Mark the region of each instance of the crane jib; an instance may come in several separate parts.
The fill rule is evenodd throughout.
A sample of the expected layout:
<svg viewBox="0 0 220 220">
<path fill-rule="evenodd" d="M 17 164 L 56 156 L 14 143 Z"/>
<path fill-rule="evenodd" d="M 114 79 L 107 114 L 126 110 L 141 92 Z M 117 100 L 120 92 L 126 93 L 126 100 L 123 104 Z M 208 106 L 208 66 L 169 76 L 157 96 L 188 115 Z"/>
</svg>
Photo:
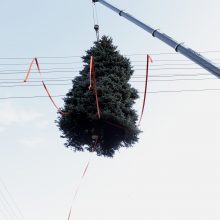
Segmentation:
<svg viewBox="0 0 220 220">
<path fill-rule="evenodd" d="M 202 67 L 219 78 L 220 78 L 220 68 L 218 67 L 209 60 L 204 57 L 200 54 L 191 49 L 186 47 L 181 43 L 179 43 L 167 35 L 163 33 L 162 33 L 157 29 L 155 29 L 133 17 L 133 16 L 127 13 L 126 13 L 122 10 L 120 10 L 114 6 L 103 0 L 92 0 L 94 4 L 95 3 L 98 2 L 112 10 L 120 15 L 120 16 L 125 18 L 135 24 L 149 33 L 154 37 L 157 38 L 171 47 L 177 52 L 181 53 L 182 54 L 186 57 Z"/>
</svg>

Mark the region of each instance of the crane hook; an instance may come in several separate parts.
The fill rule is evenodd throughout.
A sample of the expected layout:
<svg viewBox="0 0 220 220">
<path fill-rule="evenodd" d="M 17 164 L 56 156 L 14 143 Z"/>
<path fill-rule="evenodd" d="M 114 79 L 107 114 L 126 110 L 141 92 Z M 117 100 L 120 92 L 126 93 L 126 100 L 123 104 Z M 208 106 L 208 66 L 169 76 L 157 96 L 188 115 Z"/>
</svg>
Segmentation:
<svg viewBox="0 0 220 220">
<path fill-rule="evenodd" d="M 97 41 L 99 41 L 99 26 L 100 25 L 96 24 L 94 25 L 94 29 L 96 33 Z"/>
</svg>

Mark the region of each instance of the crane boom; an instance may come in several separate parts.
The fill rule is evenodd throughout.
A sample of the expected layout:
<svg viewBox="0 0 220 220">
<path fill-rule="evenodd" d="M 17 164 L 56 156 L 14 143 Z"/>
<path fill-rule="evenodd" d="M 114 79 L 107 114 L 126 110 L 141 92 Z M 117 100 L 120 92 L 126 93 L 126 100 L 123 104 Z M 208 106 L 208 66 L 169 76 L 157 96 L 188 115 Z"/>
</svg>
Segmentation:
<svg viewBox="0 0 220 220">
<path fill-rule="evenodd" d="M 140 27 L 149 33 L 154 37 L 157 38 L 165 43 L 171 47 L 177 52 L 181 53 L 182 54 L 186 57 L 202 67 L 219 78 L 220 78 L 220 70 L 217 66 L 207 59 L 200 54 L 193 50 L 184 46 L 182 43 L 179 43 L 167 35 L 163 33 L 162 33 L 157 29 L 155 29 L 145 24 L 137 19 L 131 15 L 127 13 L 122 10 L 120 10 L 114 6 L 110 4 L 104 0 L 91 0 L 94 2 L 92 3 L 98 2 L 117 13 L 122 17 L 123 17 Z"/>
</svg>

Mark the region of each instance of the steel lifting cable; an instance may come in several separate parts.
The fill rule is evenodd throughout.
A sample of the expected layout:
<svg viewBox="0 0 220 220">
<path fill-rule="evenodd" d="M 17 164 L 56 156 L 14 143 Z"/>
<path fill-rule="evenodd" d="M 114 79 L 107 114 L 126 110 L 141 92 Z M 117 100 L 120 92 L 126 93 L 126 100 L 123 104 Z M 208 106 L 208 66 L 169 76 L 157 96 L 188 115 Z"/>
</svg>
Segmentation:
<svg viewBox="0 0 220 220">
<path fill-rule="evenodd" d="M 93 17 L 94 29 L 96 33 L 96 36 L 98 42 L 99 40 L 99 22 L 97 10 L 95 2 L 94 1 L 92 8 L 93 6 Z"/>
</svg>

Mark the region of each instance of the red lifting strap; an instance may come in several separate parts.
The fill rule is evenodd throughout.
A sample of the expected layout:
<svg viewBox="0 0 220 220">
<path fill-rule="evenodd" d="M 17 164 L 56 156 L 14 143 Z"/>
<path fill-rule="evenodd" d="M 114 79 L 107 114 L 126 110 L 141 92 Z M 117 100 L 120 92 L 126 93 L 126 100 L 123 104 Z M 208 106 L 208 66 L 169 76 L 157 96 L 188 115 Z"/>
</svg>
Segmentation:
<svg viewBox="0 0 220 220">
<path fill-rule="evenodd" d="M 70 220 L 72 209 L 72 208 L 71 206 L 68 216 L 68 220 Z"/>
<path fill-rule="evenodd" d="M 148 78 L 149 66 L 149 62 L 153 63 L 151 62 L 153 62 L 149 54 L 148 56 L 147 54 L 146 72 L 146 78 L 145 83 L 144 98 L 142 108 L 141 114 L 138 125 L 139 127 L 143 116 L 145 106 L 147 93 Z"/>
<path fill-rule="evenodd" d="M 33 58 L 28 70 L 28 71 L 25 77 L 24 82 L 27 82 L 28 79 L 32 68 L 34 61 L 35 63 L 35 58 Z"/>
<path fill-rule="evenodd" d="M 92 74 L 94 66 L 93 63 L 93 56 L 91 56 L 90 59 L 90 67 L 89 78 L 90 82 L 89 89 L 90 91 L 92 87 Z"/>
<path fill-rule="evenodd" d="M 41 76 L 41 73 L 39 63 L 36 57 L 34 58 L 33 58 L 28 70 L 28 71 L 25 77 L 24 82 L 27 82 L 28 78 L 29 78 L 32 67 L 34 62 L 35 62 L 39 73 Z M 61 111 L 61 110 L 56 104 L 52 98 L 52 96 L 51 96 L 47 87 L 42 78 L 42 83 L 45 90 L 48 96 L 55 107 L 58 111 L 60 113 L 63 115 L 68 115 L 68 113 L 65 113 Z"/>
<path fill-rule="evenodd" d="M 83 179 L 85 176 L 87 172 L 88 168 L 90 164 L 90 159 L 89 159 L 85 167 L 81 177 L 81 180 L 74 193 L 72 204 L 73 206 L 73 200 L 74 202 L 76 198 L 80 189 Z M 96 149 L 98 142 L 98 137 L 92 146 L 92 151 L 93 153 Z M 70 220 L 71 216 L 72 209 L 72 205 L 69 211 L 68 218 L 68 220 Z"/>
<path fill-rule="evenodd" d="M 89 90 L 91 89 L 92 85 L 92 78 L 93 80 L 94 86 L 94 90 L 96 101 L 97 110 L 98 118 L 100 119 L 101 117 L 99 103 L 97 91 L 97 88 L 95 75 L 94 60 L 93 56 L 91 56 L 90 59 L 90 83 Z"/>
<path fill-rule="evenodd" d="M 35 58 L 36 65 L 40 74 L 41 74 L 40 68 L 39 65 L 37 58 L 35 56 L 34 60 Z"/>
<path fill-rule="evenodd" d="M 48 90 L 46 85 L 42 79 L 42 83 L 45 90 L 48 96 L 55 107 L 58 111 L 59 113 L 64 114 L 66 114 L 60 110 L 60 109 L 56 104 L 52 98 L 52 97 L 49 92 L 49 90 Z"/>
<path fill-rule="evenodd" d="M 83 173 L 82 178 L 84 177 L 88 169 L 90 162 L 91 161 L 88 161 Z"/>
</svg>

